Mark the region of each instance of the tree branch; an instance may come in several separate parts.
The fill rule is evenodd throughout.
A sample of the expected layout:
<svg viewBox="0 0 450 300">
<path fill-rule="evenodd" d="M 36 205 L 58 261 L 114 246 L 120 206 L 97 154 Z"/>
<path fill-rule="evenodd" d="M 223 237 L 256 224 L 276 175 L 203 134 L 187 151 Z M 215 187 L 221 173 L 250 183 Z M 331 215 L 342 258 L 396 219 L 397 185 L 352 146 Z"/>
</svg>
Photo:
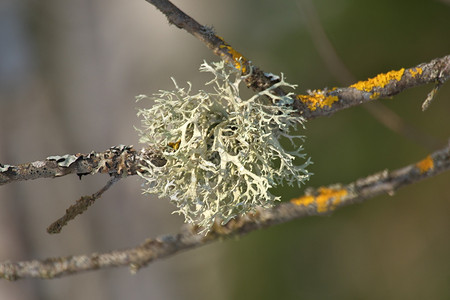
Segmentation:
<svg viewBox="0 0 450 300">
<path fill-rule="evenodd" d="M 427 63 L 423 63 L 411 68 L 380 74 L 371 79 L 358 82 L 348 87 L 319 90 L 314 90 L 305 95 L 297 95 L 293 105 L 299 112 L 302 117 L 308 120 L 323 116 L 329 116 L 340 110 L 381 98 L 390 97 L 401 92 L 406 89 L 429 83 L 436 83 L 438 87 L 450 78 L 450 54 Z M 75 173 L 80 176 L 90 174 L 101 173 L 118 174 L 135 175 L 145 160 L 151 160 L 156 166 L 163 166 L 166 162 L 157 152 L 146 149 L 142 149 L 139 153 L 130 146 L 114 146 L 104 152 L 92 152 L 88 154 L 82 154 L 58 156 L 50 156 L 45 160 L 22 164 L 17 166 L 0 164 L 0 185 L 17 181 L 41 178 L 53 178 Z M 165 14 L 170 23 L 189 32 L 200 40 L 217 55 L 245 73 L 251 73 L 246 79 L 246 84 L 256 90 L 263 90 L 279 81 L 269 73 L 265 73 L 254 66 L 220 37 L 214 34 L 211 28 L 203 26 L 167 0 L 146 0 Z M 430 102 L 437 89 L 434 88 L 425 102 Z M 285 95 L 285 91 L 275 88 L 274 92 Z"/>
<path fill-rule="evenodd" d="M 318 117 L 331 115 L 340 110 L 365 103 L 377 99 L 391 97 L 407 89 L 418 86 L 430 83 L 434 83 L 440 86 L 450 78 L 450 54 L 441 58 L 437 58 L 427 63 L 422 63 L 416 66 L 406 69 L 403 68 L 397 71 L 392 71 L 385 73 L 379 74 L 375 77 L 364 81 L 360 81 L 348 87 L 342 88 L 334 88 L 323 90 L 312 91 L 307 95 L 297 95 L 298 102 L 294 103 L 305 119 L 313 119 Z"/>
<path fill-rule="evenodd" d="M 450 78 L 450 54 L 441 58 L 435 59 L 428 63 L 423 63 L 411 68 L 387 72 L 365 81 L 361 81 L 344 88 L 336 88 L 312 91 L 306 95 L 298 94 L 294 106 L 303 117 L 308 120 L 323 116 L 329 116 L 340 110 L 377 99 L 390 97 L 410 88 L 430 83 L 442 84 Z M 247 85 L 255 90 L 261 91 L 277 82 L 274 78 L 257 67 L 252 65 L 248 59 L 217 35 L 209 28 L 200 24 L 167 0 L 145 0 L 152 4 L 166 16 L 169 22 L 195 36 L 217 55 L 246 74 L 252 72 L 246 80 Z M 287 94 L 282 90 L 278 88 L 275 92 L 281 95 Z"/>
<path fill-rule="evenodd" d="M 76 173 L 80 178 L 84 175 L 100 173 L 104 173 L 116 176 L 136 175 L 138 171 L 142 171 L 141 166 L 146 165 L 146 161 L 150 161 L 157 166 L 163 166 L 165 161 L 157 152 L 150 149 L 143 149 L 138 152 L 131 146 L 118 145 L 120 146 L 114 146 L 103 152 L 92 152 L 88 154 L 81 154 L 79 153 L 74 155 L 68 154 L 61 156 L 52 156 L 48 157 L 44 160 L 16 165 L 4 165 L 0 163 L 0 185 L 23 180 L 31 180 L 39 178 L 54 178 Z"/>
<path fill-rule="evenodd" d="M 135 247 L 118 251 L 114 251 L 97 254 L 72 256 L 17 262 L 6 262 L 0 263 L 0 277 L 10 280 L 15 280 L 29 277 L 46 279 L 109 267 L 129 266 L 132 273 L 156 260 L 167 257 L 188 249 L 199 247 L 224 238 L 237 235 L 241 236 L 256 230 L 274 225 L 309 216 L 327 215 L 337 209 L 357 202 L 361 202 L 382 194 L 390 194 L 402 187 L 437 175 L 442 172 L 450 170 L 450 144 L 444 148 L 431 154 L 424 159 L 414 164 L 392 171 L 383 171 L 355 181 L 346 185 L 337 184 L 316 189 L 310 189 L 304 196 L 294 199 L 287 203 L 282 203 L 270 209 L 257 209 L 255 213 L 245 215 L 230 221 L 224 226 L 220 226 L 218 221 L 206 236 L 197 234 L 198 228 L 193 225 L 184 225 L 178 234 L 161 236 L 155 239 L 150 239 Z"/>
<path fill-rule="evenodd" d="M 170 23 L 181 29 L 185 30 L 194 36 L 206 45 L 214 54 L 218 56 L 226 62 L 233 65 L 244 74 L 251 74 L 245 78 L 246 85 L 255 90 L 260 91 L 265 89 L 277 82 L 269 75 L 266 76 L 263 71 L 256 67 L 251 65 L 250 61 L 244 57 L 241 53 L 237 51 L 221 37 L 215 34 L 212 28 L 200 24 L 169 1 L 165 0 L 145 0 L 149 3 L 153 5 L 165 15 Z M 277 93 L 285 95 L 285 92 L 281 89 L 276 89 Z"/>
<path fill-rule="evenodd" d="M 305 195 L 269 209 L 258 209 L 252 214 L 248 214 L 230 221 L 224 226 L 220 226 L 220 220 L 206 236 L 197 233 L 200 229 L 193 225 L 183 225 L 181 232 L 175 235 L 168 235 L 148 240 L 134 248 L 97 254 L 72 256 L 17 262 L 0 262 L 0 276 L 9 280 L 13 280 L 30 277 L 39 278 L 52 278 L 80 272 L 109 267 L 128 266 L 135 271 L 157 259 L 168 257 L 181 251 L 196 247 L 234 235 L 244 235 L 258 229 L 308 216 L 328 214 L 341 207 L 366 200 L 385 193 L 389 194 L 402 187 L 433 176 L 450 169 L 450 145 L 416 163 L 397 170 L 380 172 L 346 185 L 337 184 L 308 190 Z M 342 109 L 380 98 L 389 97 L 415 86 L 430 83 L 440 85 L 450 78 L 450 55 L 411 68 L 380 74 L 371 79 L 358 82 L 348 87 L 312 91 L 305 95 L 297 95 L 294 105 L 302 116 L 307 119 L 330 115 Z M 144 149 L 138 152 L 130 146 L 115 146 L 104 152 L 93 152 L 86 154 L 51 156 L 44 160 L 15 166 L 0 164 L 0 185 L 16 181 L 40 178 L 53 178 L 74 173 L 81 177 L 88 174 L 105 173 L 115 176 L 134 175 L 143 170 L 140 167 L 150 161 L 156 165 L 163 166 L 165 162 L 156 150 Z M 217 55 L 248 75 L 246 81 L 247 85 L 256 90 L 263 90 L 277 82 L 274 77 L 254 66 L 246 58 L 213 32 L 211 28 L 201 25 L 167 0 L 146 0 L 166 15 L 170 23 L 186 30 L 198 38 Z M 278 89 L 274 92 L 284 95 L 284 90 Z"/>
<path fill-rule="evenodd" d="M 64 215 L 56 221 L 51 224 L 47 229 L 47 233 L 53 234 L 60 233 L 62 229 L 68 222 L 72 220 L 77 216 L 81 214 L 89 208 L 96 200 L 100 198 L 105 191 L 106 191 L 115 183 L 121 178 L 114 176 L 109 180 L 105 186 L 95 193 L 89 196 L 84 196 L 77 200 L 75 204 L 69 207 Z"/>
<path fill-rule="evenodd" d="M 383 97 L 389 97 L 401 92 L 405 89 L 424 84 L 434 82 L 439 86 L 450 77 L 450 55 L 435 59 L 428 63 L 423 63 L 411 68 L 380 74 L 369 80 L 358 82 L 346 88 L 334 88 L 330 90 L 315 90 L 306 95 L 297 95 L 298 101 L 293 104 L 301 112 L 303 117 L 307 119 L 313 119 L 317 117 L 331 115 L 338 111 Z M 163 166 L 166 162 L 158 153 L 158 151 L 145 148 L 138 152 L 131 146 L 120 145 L 112 147 L 104 152 L 92 152 L 88 154 L 81 154 L 57 156 L 51 156 L 44 160 L 17 165 L 4 165 L 0 163 L 0 185 L 17 181 L 41 178 L 53 178 L 75 173 L 81 177 L 83 175 L 101 173 L 135 175 L 145 161 L 149 160 L 158 166 Z M 435 95 L 434 88 L 431 93 Z"/>
</svg>

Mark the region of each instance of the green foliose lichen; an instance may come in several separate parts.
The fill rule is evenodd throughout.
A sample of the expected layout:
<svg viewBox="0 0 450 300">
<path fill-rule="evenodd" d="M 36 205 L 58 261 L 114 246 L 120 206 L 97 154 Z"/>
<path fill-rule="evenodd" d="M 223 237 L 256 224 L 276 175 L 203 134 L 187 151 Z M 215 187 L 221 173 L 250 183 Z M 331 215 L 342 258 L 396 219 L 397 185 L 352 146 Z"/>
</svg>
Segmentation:
<svg viewBox="0 0 450 300">
<path fill-rule="evenodd" d="M 286 82 L 282 76 L 280 82 L 267 89 L 257 93 L 249 99 L 242 99 L 239 92 L 239 87 L 244 78 L 238 70 L 221 62 L 210 65 L 205 62 L 200 66 L 200 71 L 213 73 L 214 78 L 206 84 L 210 91 L 200 91 L 195 94 L 191 93 L 191 84 L 187 90 L 175 84 L 175 91 L 161 91 L 153 96 L 154 104 L 150 109 L 140 109 L 138 114 L 142 119 L 142 127 L 139 131 L 141 136 L 140 141 L 152 149 L 158 149 L 167 162 L 163 167 L 157 167 L 148 160 L 141 175 L 147 182 L 146 192 L 159 194 L 160 198 L 168 196 L 178 209 L 174 212 L 184 215 L 186 222 L 198 224 L 204 228 L 202 232 L 207 232 L 217 217 L 224 224 L 236 216 L 250 212 L 257 207 L 270 207 L 280 198 L 271 194 L 269 189 L 279 184 L 300 185 L 312 175 L 305 168 L 312 162 L 302 153 L 303 149 L 299 142 L 303 141 L 303 136 L 295 135 L 297 125 L 303 125 L 303 118 L 294 115 L 292 94 L 277 96 L 272 91 L 279 87 L 295 88 Z M 281 145 L 280 139 L 285 139 L 288 144 L 289 151 Z M 138 100 L 147 98 L 141 95 Z"/>
</svg>

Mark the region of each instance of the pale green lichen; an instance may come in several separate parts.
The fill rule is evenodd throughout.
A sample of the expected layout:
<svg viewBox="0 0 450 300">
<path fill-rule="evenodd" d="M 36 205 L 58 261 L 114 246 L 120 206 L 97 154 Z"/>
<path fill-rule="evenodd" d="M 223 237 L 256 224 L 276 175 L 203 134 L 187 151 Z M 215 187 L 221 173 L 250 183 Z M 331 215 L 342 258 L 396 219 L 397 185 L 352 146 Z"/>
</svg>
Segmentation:
<svg viewBox="0 0 450 300">
<path fill-rule="evenodd" d="M 311 163 L 302 152 L 303 148 L 299 142 L 303 141 L 303 136 L 291 135 L 303 121 L 302 117 L 294 116 L 292 93 L 281 97 L 271 92 L 278 87 L 295 88 L 281 77 L 280 81 L 271 87 L 256 94 L 249 99 L 241 99 L 238 88 L 244 78 L 239 70 L 222 62 L 210 65 L 204 62 L 199 71 L 212 73 L 215 78 L 205 85 L 212 87 L 212 91 L 200 91 L 196 94 L 191 94 L 191 84 L 187 90 L 175 84 L 175 91 L 161 91 L 152 98 L 156 103 L 149 109 L 140 109 L 138 115 L 142 117 L 141 142 L 151 149 L 157 149 L 167 162 L 160 168 L 148 161 L 141 176 L 147 181 L 148 186 L 145 192 L 156 193 L 161 197 L 168 196 L 178 209 L 174 212 L 184 215 L 186 222 L 198 224 L 204 228 L 203 232 L 207 232 L 217 217 L 224 224 L 234 217 L 254 210 L 257 206 L 270 207 L 280 198 L 270 193 L 269 189 L 279 184 L 300 185 L 311 176 L 306 167 Z M 137 96 L 138 101 L 147 96 Z M 282 147 L 280 140 L 285 140 Z"/>
</svg>

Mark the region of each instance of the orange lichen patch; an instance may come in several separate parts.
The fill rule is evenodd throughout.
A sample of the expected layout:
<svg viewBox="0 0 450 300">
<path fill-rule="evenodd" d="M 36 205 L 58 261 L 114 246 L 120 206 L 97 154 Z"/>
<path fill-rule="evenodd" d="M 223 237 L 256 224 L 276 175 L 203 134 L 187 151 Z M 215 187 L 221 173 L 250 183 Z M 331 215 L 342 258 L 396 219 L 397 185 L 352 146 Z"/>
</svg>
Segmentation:
<svg viewBox="0 0 450 300">
<path fill-rule="evenodd" d="M 402 69 L 401 69 L 397 71 L 391 71 L 387 73 L 380 74 L 373 78 L 363 81 L 358 82 L 350 86 L 351 87 L 355 88 L 362 91 L 368 92 L 372 91 L 375 87 L 384 88 L 391 80 L 395 80 L 397 81 L 401 80 L 405 70 L 403 67 Z"/>
<path fill-rule="evenodd" d="M 346 189 L 338 189 L 332 188 L 322 187 L 318 189 L 319 194 L 317 196 L 313 196 L 309 195 L 297 198 L 291 200 L 291 204 L 292 203 L 296 205 L 308 206 L 312 204 L 316 204 L 317 212 L 322 213 L 334 210 L 341 201 L 343 197 L 345 197 L 348 193 Z"/>
<path fill-rule="evenodd" d="M 306 195 L 308 196 L 304 196 L 297 198 L 292 199 L 290 202 L 296 205 L 298 205 L 307 206 L 311 204 L 315 201 L 315 197 L 314 196 Z"/>
<path fill-rule="evenodd" d="M 409 70 L 410 74 L 414 77 L 419 74 L 419 75 L 422 74 L 423 71 L 422 68 L 414 68 Z"/>
<path fill-rule="evenodd" d="M 221 49 L 226 49 L 226 50 L 232 57 L 233 62 L 235 67 L 243 73 L 245 74 L 247 71 L 245 64 L 247 60 L 244 56 L 233 48 L 228 44 L 219 36 L 216 36 L 224 43 L 218 47 Z M 225 56 L 225 54 L 221 53 L 220 56 Z"/>
<path fill-rule="evenodd" d="M 174 142 L 169 142 L 168 145 L 169 146 L 173 148 L 174 150 L 178 150 L 181 142 L 181 140 L 176 141 L 178 142 L 172 143 Z"/>
<path fill-rule="evenodd" d="M 333 103 L 338 101 L 339 100 L 337 96 L 326 96 L 323 91 L 319 90 L 315 90 L 309 95 L 297 95 L 297 98 L 302 102 L 306 104 L 311 111 L 314 111 L 318 108 L 322 108 L 325 106 L 331 107 Z"/>
<path fill-rule="evenodd" d="M 420 171 L 421 175 L 422 174 L 434 168 L 434 162 L 431 156 L 429 154 L 426 158 L 416 164 L 416 166 Z"/>
</svg>

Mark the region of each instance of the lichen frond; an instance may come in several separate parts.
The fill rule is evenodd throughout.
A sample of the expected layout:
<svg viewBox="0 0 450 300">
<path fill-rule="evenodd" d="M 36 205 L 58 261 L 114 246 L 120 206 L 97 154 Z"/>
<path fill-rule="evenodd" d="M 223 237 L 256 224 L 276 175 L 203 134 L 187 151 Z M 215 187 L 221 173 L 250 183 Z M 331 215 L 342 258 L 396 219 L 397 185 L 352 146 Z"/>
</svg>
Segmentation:
<svg viewBox="0 0 450 300">
<path fill-rule="evenodd" d="M 295 87 L 284 81 L 284 76 L 273 86 L 256 94 L 249 99 L 242 99 L 239 93 L 239 87 L 243 79 L 240 71 L 221 62 L 210 65 L 205 62 L 200 66 L 200 71 L 213 73 L 214 78 L 206 84 L 212 91 L 201 91 L 192 95 L 190 83 L 187 90 L 175 84 L 175 91 L 161 91 L 153 97 L 155 104 L 149 109 L 140 109 L 138 115 L 142 117 L 141 141 L 153 149 L 160 149 L 162 155 L 167 161 L 163 167 L 157 167 L 148 160 L 145 172 L 140 175 L 148 182 L 145 192 L 156 193 L 161 197 L 168 196 L 177 207 L 176 213 L 184 215 L 186 222 L 195 223 L 203 227 L 204 232 L 208 232 L 216 217 L 225 223 L 235 216 L 249 212 L 258 206 L 271 207 L 278 198 L 271 194 L 269 189 L 279 184 L 300 185 L 312 175 L 305 168 L 311 163 L 302 152 L 303 148 L 297 142 L 303 140 L 303 136 L 291 136 L 298 124 L 303 126 L 303 120 L 293 114 L 291 93 L 282 97 L 275 95 L 270 91 L 279 87 Z M 283 138 L 288 145 L 289 151 L 279 143 Z"/>
</svg>

